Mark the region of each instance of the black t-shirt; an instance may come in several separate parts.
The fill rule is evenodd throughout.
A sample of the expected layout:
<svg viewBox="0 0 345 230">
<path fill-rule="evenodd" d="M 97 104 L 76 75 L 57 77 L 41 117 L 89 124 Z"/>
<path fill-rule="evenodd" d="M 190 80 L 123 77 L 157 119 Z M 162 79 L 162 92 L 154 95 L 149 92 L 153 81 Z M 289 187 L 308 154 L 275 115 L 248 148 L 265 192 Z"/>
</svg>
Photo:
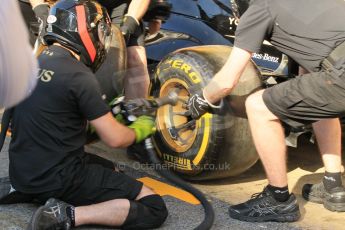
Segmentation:
<svg viewBox="0 0 345 230">
<path fill-rule="evenodd" d="M 83 156 L 84 152 L 83 146 L 86 140 L 85 130 L 87 120 L 92 120 L 100 117 L 109 112 L 108 106 L 102 99 L 98 83 L 94 75 L 87 66 L 73 57 L 66 49 L 56 46 L 51 46 L 38 57 L 40 68 L 37 86 L 32 95 L 24 101 L 15 107 L 11 125 L 12 135 L 9 152 L 10 163 L 9 172 L 12 185 L 19 191 L 30 193 L 36 193 L 54 190 L 63 187 L 59 175 L 64 168 L 75 163 L 77 158 Z"/>
<path fill-rule="evenodd" d="M 251 52 L 258 52 L 264 39 L 268 40 L 279 50 L 289 56 L 306 69 L 313 72 L 320 70 L 320 64 L 322 60 L 328 56 L 333 49 L 345 40 L 345 2 L 341 0 L 252 0 L 248 9 L 241 17 L 240 22 L 236 31 L 235 46 Z"/>
</svg>

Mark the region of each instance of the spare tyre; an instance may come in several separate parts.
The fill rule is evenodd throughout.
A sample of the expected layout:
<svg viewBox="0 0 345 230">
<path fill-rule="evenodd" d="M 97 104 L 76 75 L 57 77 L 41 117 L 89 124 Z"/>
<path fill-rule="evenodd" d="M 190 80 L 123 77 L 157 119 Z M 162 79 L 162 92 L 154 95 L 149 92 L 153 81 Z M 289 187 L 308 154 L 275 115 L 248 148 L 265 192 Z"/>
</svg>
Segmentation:
<svg viewBox="0 0 345 230">
<path fill-rule="evenodd" d="M 222 67 L 231 51 L 231 47 L 225 46 L 201 46 L 177 50 L 164 58 L 158 65 L 155 72 L 150 91 L 151 95 L 155 97 L 161 97 L 166 95 L 172 90 L 178 89 L 179 101 L 175 106 L 167 105 L 158 109 L 156 121 L 157 131 L 152 138 L 159 157 L 178 173 L 190 180 L 200 180 L 220 178 L 236 175 L 246 170 L 254 164 L 258 158 L 250 133 L 249 127 L 246 117 L 244 103 L 247 96 L 253 92 L 263 87 L 259 72 L 254 63 L 250 62 L 247 66 L 237 85 L 230 95 L 225 98 L 225 110 L 216 114 L 206 114 L 196 121 L 184 115 L 186 108 L 185 104 L 192 91 L 203 88 L 214 75 Z"/>
</svg>

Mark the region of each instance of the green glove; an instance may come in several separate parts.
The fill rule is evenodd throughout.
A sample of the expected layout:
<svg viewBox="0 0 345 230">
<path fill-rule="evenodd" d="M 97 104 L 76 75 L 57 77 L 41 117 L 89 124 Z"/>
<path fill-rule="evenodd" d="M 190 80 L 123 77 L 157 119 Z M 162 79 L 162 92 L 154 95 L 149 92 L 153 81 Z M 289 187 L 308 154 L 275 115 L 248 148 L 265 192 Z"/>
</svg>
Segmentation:
<svg viewBox="0 0 345 230">
<path fill-rule="evenodd" d="M 133 123 L 128 126 L 130 128 L 134 130 L 136 135 L 136 143 L 140 143 L 141 142 L 149 136 L 153 134 L 155 131 L 155 122 L 153 118 L 149 116 L 144 115 L 139 117 Z"/>
</svg>

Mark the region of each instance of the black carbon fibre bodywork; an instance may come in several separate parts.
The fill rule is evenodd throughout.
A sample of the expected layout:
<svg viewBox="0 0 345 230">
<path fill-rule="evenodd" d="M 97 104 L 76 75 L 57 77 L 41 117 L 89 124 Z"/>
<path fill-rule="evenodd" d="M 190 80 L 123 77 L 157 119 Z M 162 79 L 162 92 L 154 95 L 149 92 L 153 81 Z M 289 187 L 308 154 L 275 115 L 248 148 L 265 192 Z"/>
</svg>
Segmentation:
<svg viewBox="0 0 345 230">
<path fill-rule="evenodd" d="M 169 53 L 180 48 L 203 45 L 233 45 L 235 31 L 239 21 L 234 14 L 229 0 L 168 0 L 172 7 L 170 16 L 167 21 L 162 24 L 161 29 L 155 36 L 150 36 L 146 38 L 146 46 L 148 59 L 151 64 L 159 61 Z M 265 41 L 262 47 L 262 52 L 253 54 L 253 60 L 258 66 L 263 76 L 281 76 L 286 77 L 292 73 L 287 56 L 277 50 L 267 42 Z M 240 14 L 244 12 L 248 5 L 249 0 L 237 0 L 238 7 Z"/>
</svg>

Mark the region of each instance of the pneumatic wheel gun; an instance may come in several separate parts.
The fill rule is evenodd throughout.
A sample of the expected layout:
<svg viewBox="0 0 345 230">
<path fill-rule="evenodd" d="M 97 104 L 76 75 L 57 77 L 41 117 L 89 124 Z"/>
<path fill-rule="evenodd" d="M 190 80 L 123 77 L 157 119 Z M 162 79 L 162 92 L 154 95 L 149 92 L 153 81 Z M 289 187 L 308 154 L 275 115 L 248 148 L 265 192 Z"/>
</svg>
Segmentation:
<svg viewBox="0 0 345 230">
<path fill-rule="evenodd" d="M 158 98 L 147 98 L 149 99 L 140 98 L 128 100 L 126 101 L 124 97 L 120 97 L 115 100 L 110 104 L 113 115 L 116 117 L 122 116 L 122 118 L 125 122 L 126 125 L 129 124 L 137 119 L 137 117 L 144 115 L 154 116 L 158 108 L 165 105 L 176 105 L 178 101 L 178 90 L 172 90 L 166 96 Z"/>
</svg>

